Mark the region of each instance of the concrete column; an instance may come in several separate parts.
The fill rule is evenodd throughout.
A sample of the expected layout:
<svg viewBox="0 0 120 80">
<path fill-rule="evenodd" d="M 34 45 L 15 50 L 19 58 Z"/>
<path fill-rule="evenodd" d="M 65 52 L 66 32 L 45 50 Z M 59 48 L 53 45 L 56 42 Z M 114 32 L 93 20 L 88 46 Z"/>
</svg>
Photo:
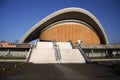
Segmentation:
<svg viewBox="0 0 120 80">
<path fill-rule="evenodd" d="M 105 50 L 105 54 L 107 58 L 108 56 L 108 50 Z"/>
<path fill-rule="evenodd" d="M 103 57 L 103 53 L 104 54 L 102 50 L 101 55 L 101 57 Z"/>
</svg>

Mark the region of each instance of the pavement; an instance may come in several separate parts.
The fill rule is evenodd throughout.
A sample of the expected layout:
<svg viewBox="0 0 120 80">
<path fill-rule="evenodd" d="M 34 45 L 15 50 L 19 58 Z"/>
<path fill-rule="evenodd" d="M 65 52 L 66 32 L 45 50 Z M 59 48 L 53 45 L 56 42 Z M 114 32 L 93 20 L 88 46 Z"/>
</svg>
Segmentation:
<svg viewBox="0 0 120 80">
<path fill-rule="evenodd" d="M 30 64 L 22 68 L 15 71 L 11 72 L 4 76 L 0 78 L 0 80 L 120 80 L 120 75 L 113 73 L 113 70 L 112 72 L 111 68 L 100 65 L 94 64 L 83 63 L 85 64 Z"/>
</svg>

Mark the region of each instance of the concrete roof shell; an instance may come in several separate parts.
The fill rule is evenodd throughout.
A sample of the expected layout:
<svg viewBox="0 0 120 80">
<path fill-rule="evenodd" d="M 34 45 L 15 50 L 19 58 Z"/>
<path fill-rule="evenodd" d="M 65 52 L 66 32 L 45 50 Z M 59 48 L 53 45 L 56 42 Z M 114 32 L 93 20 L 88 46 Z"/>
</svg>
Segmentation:
<svg viewBox="0 0 120 80">
<path fill-rule="evenodd" d="M 71 7 L 69 8 L 67 8 L 59 10 L 51 14 L 43 19 L 31 28 L 19 41 L 19 43 L 27 43 L 33 40 L 38 38 L 40 34 L 40 33 L 42 30 L 43 29 L 51 24 L 52 24 L 58 21 L 70 19 L 80 20 L 85 22 L 92 26 L 95 30 L 99 36 L 101 40 L 102 45 L 103 44 L 108 44 L 108 42 L 109 44 L 108 39 L 103 28 L 101 24 L 98 20 L 93 14 L 86 10 L 81 8 Z"/>
</svg>

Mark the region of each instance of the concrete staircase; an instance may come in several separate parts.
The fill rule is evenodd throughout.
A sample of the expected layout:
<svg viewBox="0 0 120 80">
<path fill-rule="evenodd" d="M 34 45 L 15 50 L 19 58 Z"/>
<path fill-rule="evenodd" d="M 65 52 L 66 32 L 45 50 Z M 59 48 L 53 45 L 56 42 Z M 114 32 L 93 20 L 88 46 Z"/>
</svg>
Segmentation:
<svg viewBox="0 0 120 80">
<path fill-rule="evenodd" d="M 53 42 L 38 42 L 36 46 L 37 47 L 33 49 L 29 59 L 29 62 L 36 63 L 44 63 L 42 64 L 51 63 L 85 63 L 85 59 L 84 58 L 78 49 L 72 49 L 72 47 L 70 43 L 68 42 L 56 42 L 55 45 L 54 44 Z M 61 57 L 62 58 L 58 59 L 55 58 L 59 55 Z M 59 49 L 59 54 L 57 53 L 56 52 L 55 50 L 58 50 Z M 57 48 L 55 48 L 55 46 L 56 45 L 59 47 Z M 56 57 L 56 53 L 57 55 Z"/>
<path fill-rule="evenodd" d="M 85 59 L 84 58 L 78 49 L 62 49 L 60 50 L 61 52 L 61 57 L 62 55 L 61 63 L 85 63 Z"/>
</svg>

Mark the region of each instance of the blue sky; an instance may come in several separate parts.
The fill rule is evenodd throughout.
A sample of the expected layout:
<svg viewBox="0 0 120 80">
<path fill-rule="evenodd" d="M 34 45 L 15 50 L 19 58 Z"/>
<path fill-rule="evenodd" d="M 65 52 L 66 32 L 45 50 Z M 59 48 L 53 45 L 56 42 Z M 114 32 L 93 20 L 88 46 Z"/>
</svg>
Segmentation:
<svg viewBox="0 0 120 80">
<path fill-rule="evenodd" d="M 85 9 L 89 11 L 95 16 L 96 16 L 102 25 L 107 35 L 108 39 L 110 43 L 120 43 L 120 0 L 0 0 L 0 41 L 4 41 L 13 42 L 20 39 L 29 29 L 42 19 L 49 15 L 50 14 L 56 11 L 64 8 L 73 7 L 77 7 Z"/>
</svg>

